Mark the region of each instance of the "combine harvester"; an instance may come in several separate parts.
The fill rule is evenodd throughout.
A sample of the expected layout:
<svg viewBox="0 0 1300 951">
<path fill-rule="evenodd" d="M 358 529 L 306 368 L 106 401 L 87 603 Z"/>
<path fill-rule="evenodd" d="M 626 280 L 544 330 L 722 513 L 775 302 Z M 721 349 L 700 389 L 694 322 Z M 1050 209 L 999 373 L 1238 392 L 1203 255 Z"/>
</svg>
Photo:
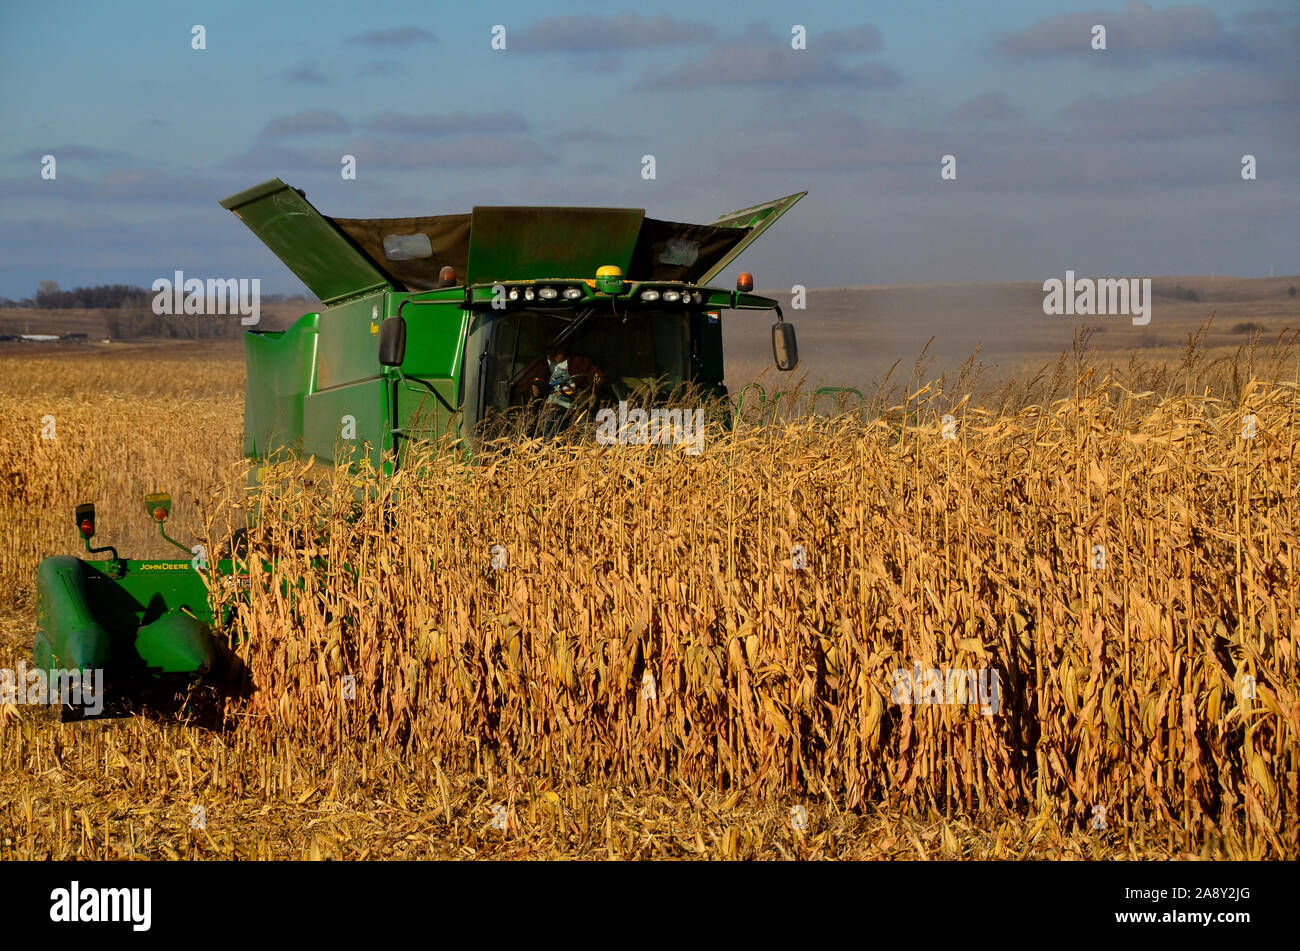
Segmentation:
<svg viewBox="0 0 1300 951">
<path fill-rule="evenodd" d="M 648 218 L 640 208 L 478 207 L 468 214 L 392 219 L 331 219 L 316 210 L 301 191 L 275 179 L 222 200 L 325 305 L 282 331 L 245 333 L 247 378 L 243 446 L 246 457 L 263 461 L 285 449 L 334 465 L 340 445 L 350 445 L 349 460 L 368 460 L 372 472 L 392 472 L 413 444 L 452 435 L 472 449 L 492 421 L 529 402 L 523 376 L 559 342 L 601 368 L 606 402 L 637 396 L 654 402 L 688 386 L 703 396 L 725 397 L 722 311 L 771 311 L 774 362 L 783 371 L 798 364 L 795 335 L 775 300 L 753 294 L 753 277 L 743 272 L 732 291 L 707 284 L 806 193 L 801 192 L 697 225 Z M 38 624 L 33 653 L 39 669 L 102 670 L 115 696 L 161 681 L 217 677 L 226 666 L 211 632 L 229 619 L 214 619 L 204 566 L 162 529 L 171 507 L 165 494 L 148 496 L 145 509 L 168 541 L 187 552 L 183 560 L 125 560 L 112 547 L 90 548 L 95 526 L 93 504 L 78 506 L 75 521 L 88 553 L 109 555 L 95 560 L 64 556 L 46 558 L 38 569 Z M 223 585 L 241 580 L 232 560 L 216 561 L 212 575 Z"/>
</svg>

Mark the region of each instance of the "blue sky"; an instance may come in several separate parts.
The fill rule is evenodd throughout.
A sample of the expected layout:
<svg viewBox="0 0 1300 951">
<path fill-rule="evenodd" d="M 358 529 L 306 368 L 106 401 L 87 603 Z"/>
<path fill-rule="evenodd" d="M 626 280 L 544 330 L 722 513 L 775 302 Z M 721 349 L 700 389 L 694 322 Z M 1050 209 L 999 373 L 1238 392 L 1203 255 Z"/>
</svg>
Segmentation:
<svg viewBox="0 0 1300 951">
<path fill-rule="evenodd" d="M 475 204 L 570 204 L 644 207 L 651 216 L 705 222 L 736 208 L 806 188 L 810 194 L 742 258 L 762 287 L 1046 279 L 1058 275 L 1283 274 L 1300 272 L 1300 11 L 1295 4 L 1250 0 L 1185 5 L 1075 2 L 746 3 L 659 3 L 645 7 L 563 3 L 227 3 L 5 3 L 0 11 L 0 296 L 28 297 L 42 278 L 62 284 L 148 283 L 179 268 L 194 276 L 261 277 L 264 291 L 298 292 L 301 285 L 217 201 L 276 175 L 303 188 L 322 212 L 348 218 L 465 212 Z M 358 157 L 357 180 L 341 179 L 340 156 Z M 1107 50 L 1089 48 L 1093 23 L 1107 27 Z M 1243 154 L 1256 155 L 1258 180 L 1241 180 Z M 956 156 L 956 181 L 939 177 L 942 155 Z M 794 24 L 807 30 L 807 50 L 790 49 Z M 640 177 L 644 154 L 656 156 L 656 180 Z M 57 178 L 41 179 L 41 157 L 56 157 Z M 206 28 L 206 50 L 190 48 L 195 23 Z M 490 48 L 496 24 L 506 27 L 506 50 Z"/>
</svg>

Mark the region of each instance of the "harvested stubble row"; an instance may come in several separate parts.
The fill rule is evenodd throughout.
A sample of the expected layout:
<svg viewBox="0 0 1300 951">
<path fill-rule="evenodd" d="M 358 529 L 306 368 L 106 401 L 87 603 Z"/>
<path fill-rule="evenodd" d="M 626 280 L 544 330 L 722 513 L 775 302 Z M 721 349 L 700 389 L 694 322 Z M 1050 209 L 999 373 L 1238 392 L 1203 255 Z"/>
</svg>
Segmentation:
<svg viewBox="0 0 1300 951">
<path fill-rule="evenodd" d="M 1157 398 L 1105 385 L 1050 406 L 999 419 L 967 409 L 948 440 L 936 415 L 930 426 L 808 420 L 713 441 L 700 457 L 666 449 L 529 447 L 468 466 L 442 458 L 405 470 L 308 548 L 294 541 L 312 515 L 350 505 L 346 481 L 309 485 L 299 465 L 274 468 L 262 490 L 253 553 L 280 558 L 274 575 L 254 576 L 243 651 L 257 685 L 246 727 L 325 746 L 374 740 L 467 769 L 611 778 L 638 783 L 704 783 L 762 793 L 825 796 L 850 809 L 878 801 L 906 811 L 1054 810 L 1082 827 L 1102 809 L 1111 820 L 1167 823 L 1174 838 L 1195 843 L 1209 826 L 1235 830 L 1257 854 L 1295 855 L 1298 836 L 1297 565 L 1297 387 L 1247 385 L 1240 406 L 1196 397 Z M 921 669 L 993 669 L 1001 702 L 992 716 L 971 705 L 894 703 L 893 673 Z M 1242 439 L 1245 416 L 1254 415 L 1259 435 Z M 804 545 L 806 569 L 791 554 Z"/>
</svg>

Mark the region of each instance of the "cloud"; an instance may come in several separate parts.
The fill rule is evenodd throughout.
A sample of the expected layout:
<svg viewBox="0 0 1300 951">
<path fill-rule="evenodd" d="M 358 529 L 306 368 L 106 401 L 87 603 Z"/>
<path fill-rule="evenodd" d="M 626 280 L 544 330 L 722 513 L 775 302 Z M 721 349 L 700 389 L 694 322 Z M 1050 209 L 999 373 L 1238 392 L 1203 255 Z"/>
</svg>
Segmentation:
<svg viewBox="0 0 1300 951">
<path fill-rule="evenodd" d="M 265 126 L 260 135 L 264 137 L 281 137 L 286 136 L 346 132 L 351 128 L 347 119 L 337 112 L 325 110 L 308 110 L 302 112 L 279 116 L 273 119 Z"/>
<path fill-rule="evenodd" d="M 64 287 L 103 283 L 125 283 L 148 287 L 156 277 L 169 276 L 178 268 L 192 275 L 261 277 L 263 293 L 303 290 L 288 270 L 232 216 L 214 203 L 210 206 L 185 208 L 172 215 L 152 214 L 147 221 L 133 220 L 127 216 L 71 209 L 64 214 L 50 213 L 12 222 L 17 230 L 0 229 L 0 284 L 10 289 L 9 296 L 31 295 L 38 277 L 58 280 Z"/>
<path fill-rule="evenodd" d="M 740 38 L 717 45 L 705 56 L 693 58 L 671 68 L 651 67 L 638 83 L 643 88 L 726 86 L 766 86 L 801 88 L 836 86 L 866 88 L 885 87 L 898 84 L 901 78 L 897 71 L 874 61 L 847 66 L 833 55 L 819 52 L 813 37 L 807 50 L 795 50 L 785 38 L 777 36 L 765 27 L 750 27 Z M 854 28 L 855 39 L 849 40 L 849 45 L 861 45 L 861 28 Z"/>
<path fill-rule="evenodd" d="M 348 37 L 345 42 L 359 45 L 392 47 L 417 45 L 424 43 L 437 43 L 436 36 L 419 27 L 413 26 L 406 26 L 383 30 L 367 31 Z"/>
<path fill-rule="evenodd" d="M 0 197 L 16 199 L 69 200 L 81 205 L 94 202 L 124 202 L 133 205 L 144 203 L 203 203 L 214 202 L 237 189 L 206 176 L 174 175 L 159 170 L 141 167 L 130 167 L 110 171 L 96 179 L 85 179 L 60 173 L 57 179 L 50 181 L 40 180 L 36 175 L 0 181 Z"/>
<path fill-rule="evenodd" d="M 375 60 L 362 65 L 357 71 L 357 75 L 362 77 L 373 76 L 384 76 L 401 74 L 408 71 L 406 65 L 399 62 L 380 60 Z"/>
<path fill-rule="evenodd" d="M 58 161 L 66 160 L 103 161 L 117 160 L 133 157 L 128 153 L 117 150 L 106 150 L 86 145 L 74 144 L 65 144 L 60 146 L 27 150 L 10 156 L 14 160 L 35 161 L 39 162 L 45 154 L 53 154 Z"/>
<path fill-rule="evenodd" d="M 220 163 L 222 167 L 235 169 L 268 170 L 278 175 L 286 174 L 290 171 L 332 169 L 336 172 L 341 166 L 341 156 L 347 152 L 346 148 L 332 149 L 327 151 L 295 149 L 272 145 L 260 144 L 227 158 Z"/>
<path fill-rule="evenodd" d="M 524 52 L 593 52 L 608 53 L 614 50 L 698 43 L 712 39 L 715 31 L 708 24 L 666 16 L 644 17 L 632 12 L 623 12 L 615 15 L 555 16 L 541 19 L 529 27 L 515 33 L 507 32 L 508 49 Z"/>
<path fill-rule="evenodd" d="M 950 117 L 953 121 L 988 122 L 1001 122 L 1018 117 L 1020 111 L 1012 105 L 1006 95 L 1000 92 L 993 91 L 974 96 L 964 102 L 953 111 Z"/>
<path fill-rule="evenodd" d="M 526 119 L 518 112 L 509 112 L 430 114 L 421 115 L 405 113 L 383 112 L 362 121 L 361 127 L 370 131 L 392 134 L 420 136 L 445 136 L 472 133 L 493 133 L 498 134 L 528 131 L 529 125 Z"/>
<path fill-rule="evenodd" d="M 1205 6 L 1179 6 L 1157 10 L 1138 0 L 1133 0 L 1119 12 L 1098 10 L 1054 15 L 1037 21 L 1022 31 L 1000 34 L 993 47 L 1006 58 L 1036 60 L 1069 56 L 1092 56 L 1096 65 L 1145 65 L 1157 59 L 1243 59 L 1251 56 L 1254 46 L 1241 35 L 1227 30 L 1218 16 Z M 1103 52 L 1091 48 L 1093 25 L 1105 26 L 1107 47 Z"/>
<path fill-rule="evenodd" d="M 477 168 L 545 166 L 555 164 L 559 159 L 553 150 L 527 137 L 486 133 L 466 134 L 429 141 L 396 140 L 388 137 L 360 137 L 349 140 L 331 150 L 288 149 L 267 145 L 257 145 L 222 162 L 224 167 L 268 172 L 282 176 L 305 171 L 329 171 L 337 176 L 342 154 L 351 154 L 357 159 L 358 175 L 364 177 L 369 169 L 422 169 L 434 167 Z"/>
<path fill-rule="evenodd" d="M 614 55 L 592 54 L 590 55 L 576 56 L 570 60 L 570 64 L 575 71 L 586 73 L 610 73 L 619 69 L 624 63 L 624 58 Z"/>
<path fill-rule="evenodd" d="M 1240 13 L 1234 18 L 1234 22 L 1237 26 L 1247 29 L 1256 29 L 1260 28 L 1273 29 L 1283 28 L 1287 19 L 1275 11 L 1262 9 Z"/>
<path fill-rule="evenodd" d="M 781 143 L 763 143 L 725 157 L 726 166 L 758 170 L 801 171 L 838 171 L 921 166 L 932 168 L 937 179 L 940 156 L 951 149 L 951 143 L 945 143 L 933 134 L 869 122 L 852 113 L 834 112 L 808 116 L 800 123 L 796 136 Z"/>
<path fill-rule="evenodd" d="M 476 168 L 554 165 L 558 160 L 554 152 L 537 142 L 523 137 L 488 134 L 473 134 L 431 142 L 403 142 L 400 146 L 387 139 L 359 139 L 348 143 L 346 150 L 356 156 L 361 175 L 366 168 L 403 169 L 439 167 Z"/>
<path fill-rule="evenodd" d="M 551 138 L 559 144 L 616 144 L 623 145 L 633 142 L 645 141 L 646 136 L 641 134 L 617 133 L 607 130 L 586 126 L 554 133 Z"/>
<path fill-rule="evenodd" d="M 287 81 L 314 84 L 323 84 L 327 81 L 325 77 L 314 64 L 303 63 L 278 75 Z"/>
<path fill-rule="evenodd" d="M 807 115 L 796 130 L 761 138 L 721 158 L 722 165 L 750 171 L 797 173 L 802 188 L 803 173 L 851 175 L 857 187 L 934 199 L 945 194 L 1013 194 L 1114 196 L 1140 189 L 1199 187 L 1230 183 L 1238 170 L 1237 157 L 1203 149 L 1174 157 L 1166 145 L 1129 135 L 1120 150 L 1108 131 L 1098 135 L 1089 126 L 1065 133 L 1038 125 L 1005 125 L 993 141 L 978 124 L 950 125 L 941 129 L 890 125 L 866 120 L 849 112 L 824 112 Z M 955 154 L 959 177 L 951 187 L 939 179 L 941 155 Z M 1271 174 L 1285 176 L 1293 163 L 1275 163 Z M 1144 112 L 1120 112 L 1141 117 Z"/>
<path fill-rule="evenodd" d="M 1079 99 L 1062 109 L 1062 116 L 1094 138 L 1142 138 L 1199 136 L 1229 132 L 1245 121 L 1263 116 L 1269 125 L 1281 129 L 1300 112 L 1300 82 L 1283 76 L 1263 77 L 1236 71 L 1217 69 L 1175 78 L 1141 93 L 1117 96 L 1092 96 Z"/>
<path fill-rule="evenodd" d="M 861 25 L 825 34 L 819 34 L 809 41 L 810 50 L 820 51 L 825 50 L 836 53 L 869 53 L 881 51 L 884 45 L 879 29 L 873 25 Z"/>
<path fill-rule="evenodd" d="M 229 193 L 228 185 L 203 175 L 174 175 L 157 169 L 134 167 L 113 170 L 105 174 L 92 188 L 96 197 L 117 201 L 215 202 Z"/>
</svg>

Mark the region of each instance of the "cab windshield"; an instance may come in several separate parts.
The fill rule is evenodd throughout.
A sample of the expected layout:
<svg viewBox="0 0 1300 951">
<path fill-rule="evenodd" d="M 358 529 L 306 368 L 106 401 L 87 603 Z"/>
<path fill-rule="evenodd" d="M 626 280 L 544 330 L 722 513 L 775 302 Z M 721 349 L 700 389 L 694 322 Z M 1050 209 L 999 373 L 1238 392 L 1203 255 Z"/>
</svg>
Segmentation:
<svg viewBox="0 0 1300 951">
<path fill-rule="evenodd" d="M 517 310 L 498 315 L 487 339 L 481 391 L 483 403 L 481 417 L 484 422 L 542 402 L 561 406 L 576 413 L 616 404 L 621 400 L 651 403 L 666 401 L 690 379 L 690 333 L 687 312 L 674 310 L 641 310 L 615 316 L 603 310 L 577 308 L 572 310 Z"/>
</svg>

